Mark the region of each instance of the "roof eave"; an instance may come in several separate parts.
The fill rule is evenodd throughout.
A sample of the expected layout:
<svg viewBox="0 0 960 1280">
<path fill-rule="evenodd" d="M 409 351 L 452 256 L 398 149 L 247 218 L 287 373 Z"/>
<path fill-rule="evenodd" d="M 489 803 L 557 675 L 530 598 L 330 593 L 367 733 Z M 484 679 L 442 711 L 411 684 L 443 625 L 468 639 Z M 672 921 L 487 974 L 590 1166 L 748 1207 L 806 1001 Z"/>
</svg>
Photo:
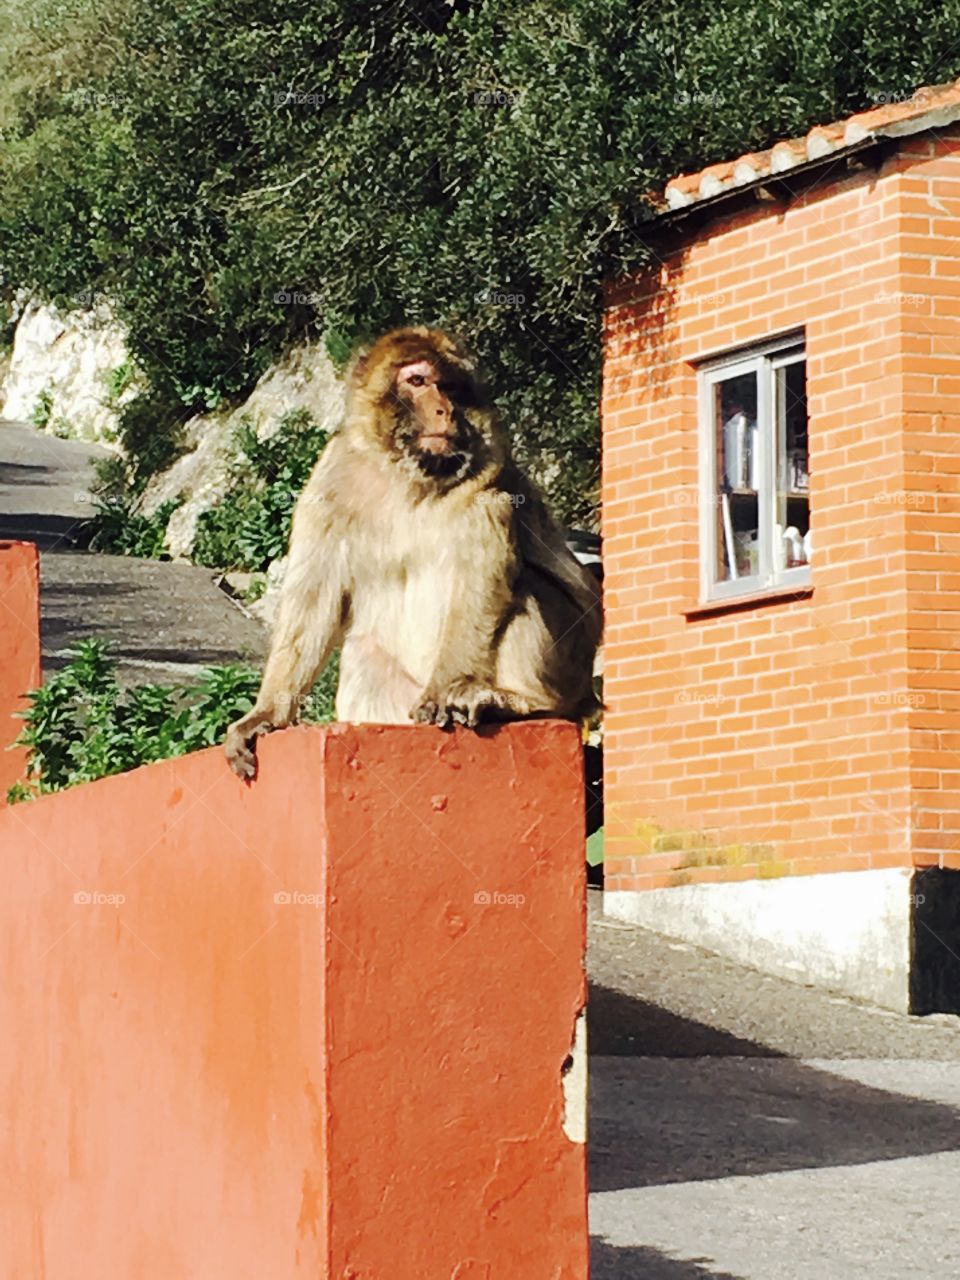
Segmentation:
<svg viewBox="0 0 960 1280">
<path fill-rule="evenodd" d="M 789 198 L 796 194 L 794 189 L 798 181 L 813 178 L 806 189 L 810 189 L 821 182 L 828 171 L 842 164 L 848 168 L 864 168 L 871 162 L 875 168 L 895 146 L 894 135 L 878 131 L 864 139 L 780 171 L 764 173 L 751 181 L 729 186 L 715 194 L 692 200 L 686 205 L 665 209 L 647 224 L 647 228 L 680 229 L 687 223 L 714 216 L 730 207 L 776 196 Z M 902 130 L 898 136 L 922 130 Z"/>
</svg>

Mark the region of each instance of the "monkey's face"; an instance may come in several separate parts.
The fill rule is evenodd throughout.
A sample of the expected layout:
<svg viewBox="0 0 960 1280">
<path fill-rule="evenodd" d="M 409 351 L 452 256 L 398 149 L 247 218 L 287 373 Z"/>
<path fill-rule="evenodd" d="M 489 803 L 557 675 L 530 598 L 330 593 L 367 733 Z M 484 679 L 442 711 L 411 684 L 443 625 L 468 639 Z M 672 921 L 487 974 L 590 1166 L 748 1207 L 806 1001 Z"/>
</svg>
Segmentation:
<svg viewBox="0 0 960 1280">
<path fill-rule="evenodd" d="M 488 467 L 499 465 L 510 451 L 471 358 L 455 341 L 439 330 L 415 326 L 394 330 L 378 339 L 356 362 L 351 373 L 347 419 L 349 431 L 364 449 L 384 455 L 404 470 L 419 490 L 446 492 Z"/>
<path fill-rule="evenodd" d="M 397 445 L 417 462 L 420 469 L 427 475 L 453 477 L 468 470 L 477 444 L 476 432 L 463 410 L 470 402 L 470 392 L 465 380 L 453 371 L 428 358 L 421 358 L 398 366 L 394 383 L 394 395 L 399 410 L 396 421 L 395 436 Z"/>
</svg>

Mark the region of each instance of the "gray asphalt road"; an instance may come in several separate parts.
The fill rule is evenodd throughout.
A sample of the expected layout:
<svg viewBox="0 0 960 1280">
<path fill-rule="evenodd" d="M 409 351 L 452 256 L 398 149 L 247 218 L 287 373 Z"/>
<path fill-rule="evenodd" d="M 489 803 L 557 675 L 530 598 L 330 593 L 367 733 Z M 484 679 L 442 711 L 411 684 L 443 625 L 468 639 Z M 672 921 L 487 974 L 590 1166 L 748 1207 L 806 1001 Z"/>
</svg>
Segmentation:
<svg viewBox="0 0 960 1280">
<path fill-rule="evenodd" d="M 591 1078 L 590 1147 L 593 1280 L 815 1280 L 930 1278 L 960 1273 L 960 1248 L 953 1240 L 955 1186 L 960 1170 L 960 1019 L 948 1016 L 923 1019 L 901 1016 L 767 976 L 647 931 L 602 920 L 600 893 L 591 893 L 589 946 Z"/>
<path fill-rule="evenodd" d="M 207 665 L 241 660 L 259 662 L 267 640 L 263 626 L 245 614 L 216 585 L 211 571 L 187 565 L 74 552 L 41 552 L 41 618 L 44 672 L 54 671 L 65 663 L 69 647 L 85 637 L 109 640 L 119 660 L 119 676 L 126 683 L 177 683 L 190 681 Z"/>
<path fill-rule="evenodd" d="M 92 459 L 109 457 L 109 451 L 97 445 L 49 436 L 24 424 L 0 422 L 0 538 L 34 541 L 42 550 L 68 550 L 80 537 L 83 523 L 92 513 Z"/>
<path fill-rule="evenodd" d="M 69 647 L 85 637 L 111 640 L 118 657 L 120 678 L 129 684 L 153 681 L 173 683 L 191 680 L 206 664 L 261 658 L 267 640 L 262 626 L 239 609 L 215 584 L 215 574 L 199 567 L 84 553 L 84 524 L 93 513 L 91 460 L 108 452 L 95 445 L 53 438 L 21 424 L 0 423 L 0 537 L 34 540 L 41 549 L 41 619 L 44 673 L 48 674 L 64 664 Z"/>
</svg>

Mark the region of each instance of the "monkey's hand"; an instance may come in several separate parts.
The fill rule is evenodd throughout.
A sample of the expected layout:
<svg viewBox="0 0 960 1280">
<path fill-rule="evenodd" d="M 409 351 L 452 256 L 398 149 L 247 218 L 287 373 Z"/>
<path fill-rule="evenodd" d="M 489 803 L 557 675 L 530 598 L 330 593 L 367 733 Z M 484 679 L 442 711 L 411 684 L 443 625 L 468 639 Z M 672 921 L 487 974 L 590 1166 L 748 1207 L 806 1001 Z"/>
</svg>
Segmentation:
<svg viewBox="0 0 960 1280">
<path fill-rule="evenodd" d="M 417 723 L 435 724 L 443 729 L 457 724 L 472 728 L 485 719 L 506 719 L 522 717 L 530 712 L 524 700 L 506 691 L 483 683 L 470 677 L 465 677 L 453 682 L 442 692 L 427 691 L 410 714 Z"/>
<path fill-rule="evenodd" d="M 257 776 L 257 760 L 255 752 L 256 737 L 269 731 L 275 726 L 267 720 L 258 718 L 254 720 L 255 711 L 236 721 L 228 728 L 224 743 L 224 750 L 231 769 L 241 779 L 252 780 Z"/>
</svg>

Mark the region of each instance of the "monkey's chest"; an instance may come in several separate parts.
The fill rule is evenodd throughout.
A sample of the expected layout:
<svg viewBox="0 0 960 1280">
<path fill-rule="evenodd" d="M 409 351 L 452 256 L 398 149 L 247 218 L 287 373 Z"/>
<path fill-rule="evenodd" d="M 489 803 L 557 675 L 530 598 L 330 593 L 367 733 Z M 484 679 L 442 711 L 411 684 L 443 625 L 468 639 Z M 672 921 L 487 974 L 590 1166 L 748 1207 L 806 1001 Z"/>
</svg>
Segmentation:
<svg viewBox="0 0 960 1280">
<path fill-rule="evenodd" d="M 423 563 L 419 557 L 383 559 L 369 582 L 357 584 L 353 600 L 351 633 L 358 637 L 370 637 L 417 682 L 425 684 L 431 674 L 456 596 L 457 582 L 452 568 L 440 554 L 432 564 Z"/>
</svg>

